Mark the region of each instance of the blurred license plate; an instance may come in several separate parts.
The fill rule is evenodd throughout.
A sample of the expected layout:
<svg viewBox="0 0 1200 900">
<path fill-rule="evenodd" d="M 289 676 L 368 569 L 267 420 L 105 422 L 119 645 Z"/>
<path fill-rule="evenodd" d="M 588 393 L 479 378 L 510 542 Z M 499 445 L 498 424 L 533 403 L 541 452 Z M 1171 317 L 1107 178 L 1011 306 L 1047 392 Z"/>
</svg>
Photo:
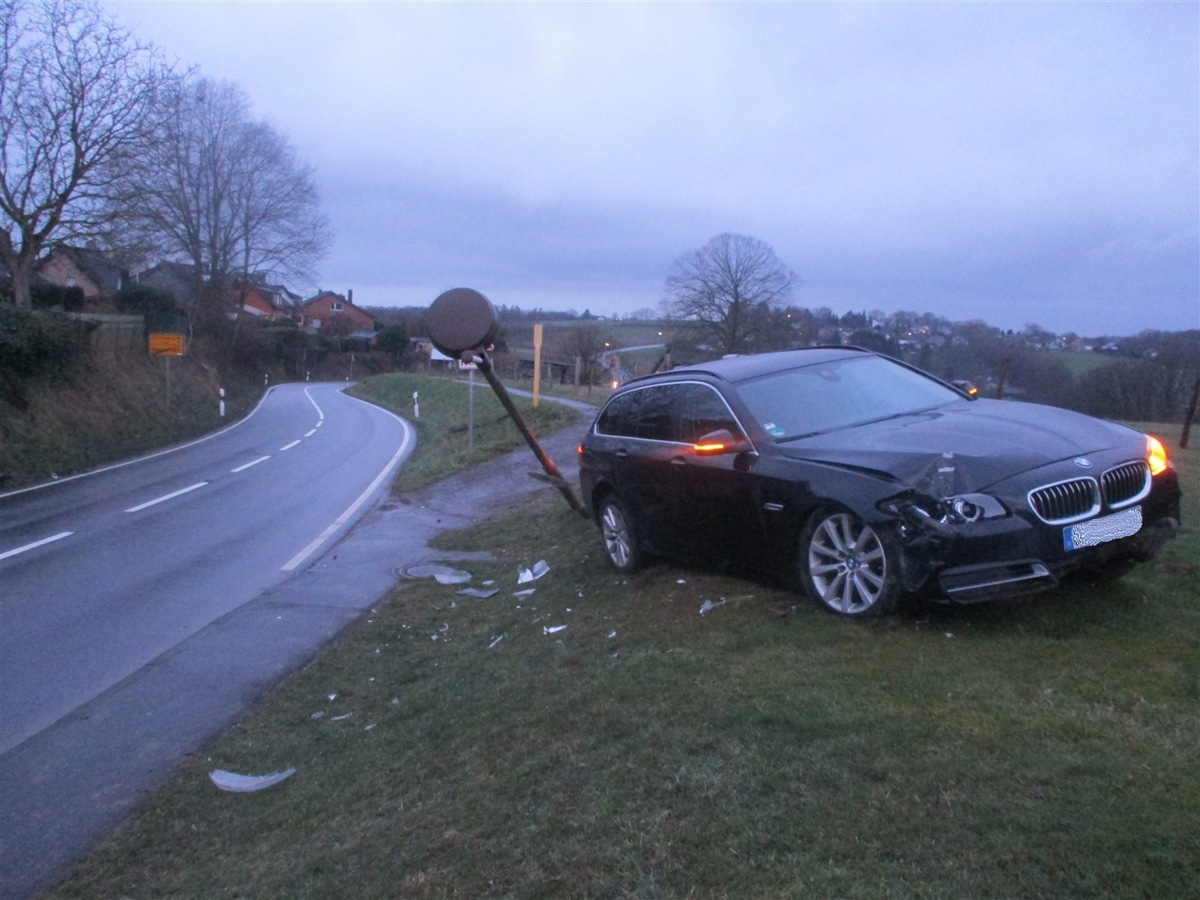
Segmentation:
<svg viewBox="0 0 1200 900">
<path fill-rule="evenodd" d="M 1136 534 L 1142 528 L 1142 512 L 1139 505 L 1117 513 L 1093 519 L 1064 528 L 1064 545 L 1066 550 L 1070 551 L 1097 545 Z"/>
</svg>

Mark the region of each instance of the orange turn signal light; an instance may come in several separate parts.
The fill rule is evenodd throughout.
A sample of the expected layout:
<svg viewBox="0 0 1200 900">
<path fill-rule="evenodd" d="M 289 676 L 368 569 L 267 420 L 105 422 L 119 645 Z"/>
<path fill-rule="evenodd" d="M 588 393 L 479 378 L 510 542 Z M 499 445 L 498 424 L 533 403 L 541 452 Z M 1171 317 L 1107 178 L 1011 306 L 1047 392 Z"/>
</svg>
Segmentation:
<svg viewBox="0 0 1200 900">
<path fill-rule="evenodd" d="M 716 442 L 701 443 L 693 445 L 694 452 L 701 455 L 710 454 L 715 454 L 723 452 L 727 449 L 727 445 L 723 442 Z"/>
<path fill-rule="evenodd" d="M 1147 443 L 1146 457 L 1152 476 L 1157 476 L 1169 468 L 1170 464 L 1166 450 L 1161 441 L 1153 436 L 1147 435 L 1146 439 Z"/>
</svg>

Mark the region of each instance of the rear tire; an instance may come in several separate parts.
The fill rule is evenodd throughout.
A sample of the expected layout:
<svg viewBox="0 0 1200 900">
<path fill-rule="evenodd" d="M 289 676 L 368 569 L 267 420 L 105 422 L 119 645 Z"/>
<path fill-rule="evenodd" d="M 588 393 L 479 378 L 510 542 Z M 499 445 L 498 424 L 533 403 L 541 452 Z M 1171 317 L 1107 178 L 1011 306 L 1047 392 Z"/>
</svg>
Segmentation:
<svg viewBox="0 0 1200 900">
<path fill-rule="evenodd" d="M 643 563 L 643 555 L 639 542 L 633 529 L 632 522 L 623 504 L 613 495 L 609 495 L 601 503 L 597 518 L 606 555 L 610 564 L 615 570 L 624 574 L 635 572 Z"/>
<path fill-rule="evenodd" d="M 896 557 L 884 538 L 856 516 L 846 511 L 826 509 L 816 512 L 802 532 L 799 543 L 799 571 L 801 583 L 813 599 L 830 611 L 840 615 L 865 618 L 886 614 L 894 608 L 900 592 L 896 574 Z"/>
</svg>

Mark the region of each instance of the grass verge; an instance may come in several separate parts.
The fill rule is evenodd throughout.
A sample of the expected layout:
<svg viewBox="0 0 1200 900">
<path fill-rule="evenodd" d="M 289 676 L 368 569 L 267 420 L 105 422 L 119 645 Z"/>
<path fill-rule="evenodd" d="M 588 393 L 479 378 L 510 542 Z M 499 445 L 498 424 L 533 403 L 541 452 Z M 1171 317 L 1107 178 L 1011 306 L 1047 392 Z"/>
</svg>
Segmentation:
<svg viewBox="0 0 1200 900">
<path fill-rule="evenodd" d="M 19 410 L 0 398 L 0 492 L 69 475 L 197 437 L 236 420 L 257 403 L 264 389 L 260 383 L 246 379 L 239 383 L 221 382 L 200 356 L 186 356 L 168 361 L 129 353 L 115 358 L 95 355 L 62 379 L 45 380 L 30 387 L 25 401 Z M 220 417 L 218 390 L 222 385 L 228 390 L 226 418 Z M 170 369 L 170 395 L 167 390 L 167 365 Z"/>
<path fill-rule="evenodd" d="M 184 765 L 174 780 L 52 890 L 48 896 L 522 897 L 599 896 L 678 897 L 1179 897 L 1200 895 L 1200 788 L 1197 781 L 1199 600 L 1196 559 L 1200 453 L 1176 452 L 1185 490 L 1185 529 L 1155 562 L 1104 588 L 1074 585 L 1017 603 L 960 609 L 920 608 L 868 625 L 818 613 L 809 602 L 762 584 L 663 564 L 626 579 L 606 569 L 595 532 L 548 491 L 514 515 L 441 538 L 445 550 L 489 550 L 494 560 L 469 564 L 475 587 L 494 580 L 497 595 L 474 600 L 430 579 L 407 582 L 218 741 Z M 257 774 L 295 765 L 295 777 L 258 795 L 220 794 L 206 776 L 214 768 Z M 517 571 L 544 557 L 551 567 L 530 596 L 515 596 Z"/>
<path fill-rule="evenodd" d="M 468 423 L 471 387 L 464 379 L 442 375 L 395 373 L 372 377 L 351 388 L 349 393 L 387 408 L 413 422 L 419 433 L 418 447 L 412 458 L 404 465 L 393 484 L 393 493 L 413 490 L 512 450 L 523 443 L 523 438 L 482 376 L 475 380 L 473 430 Z M 530 399 L 513 395 L 513 402 L 535 435 L 550 433 L 571 424 L 579 415 L 576 410 L 559 403 L 545 402 L 533 407 Z M 414 411 L 413 393 L 419 394 L 419 418 Z"/>
</svg>

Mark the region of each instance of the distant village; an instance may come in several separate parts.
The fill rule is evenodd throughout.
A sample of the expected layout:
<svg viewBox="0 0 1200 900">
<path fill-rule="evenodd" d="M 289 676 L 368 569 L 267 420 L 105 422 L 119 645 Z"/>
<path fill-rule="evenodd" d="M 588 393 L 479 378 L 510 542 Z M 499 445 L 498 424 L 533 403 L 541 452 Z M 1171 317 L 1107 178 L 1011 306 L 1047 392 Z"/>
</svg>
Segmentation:
<svg viewBox="0 0 1200 900">
<path fill-rule="evenodd" d="M 1006 332 L 980 321 L 952 322 L 928 313 L 868 311 L 837 314 L 828 308 L 790 307 L 772 312 L 776 338 L 783 334 L 791 346 L 850 344 L 901 352 L 925 348 L 968 347 L 982 339 L 1005 342 L 1032 351 L 1097 352 L 1119 356 L 1156 357 L 1153 334 L 1134 336 L 1057 334 L 1031 324 L 1020 332 Z M 165 261 L 133 274 L 97 249 L 56 246 L 37 262 L 33 283 L 34 307 L 57 309 L 99 322 L 124 314 L 144 314 L 154 311 L 142 308 L 147 290 L 171 299 L 171 312 L 189 314 L 197 308 L 197 279 L 191 265 Z M 307 298 L 259 273 L 234 278 L 229 285 L 225 316 L 274 325 L 289 324 L 309 335 L 340 338 L 348 347 L 372 348 L 387 325 L 403 324 L 412 350 L 428 354 L 432 345 L 419 336 L 423 330 L 423 309 L 356 306 L 352 289 L 342 293 L 324 289 Z M 500 306 L 500 319 L 511 327 L 537 320 L 603 325 L 662 321 L 659 311 L 648 307 L 623 316 Z M 6 272 L 0 266 L 0 293 L 6 286 Z"/>
</svg>

